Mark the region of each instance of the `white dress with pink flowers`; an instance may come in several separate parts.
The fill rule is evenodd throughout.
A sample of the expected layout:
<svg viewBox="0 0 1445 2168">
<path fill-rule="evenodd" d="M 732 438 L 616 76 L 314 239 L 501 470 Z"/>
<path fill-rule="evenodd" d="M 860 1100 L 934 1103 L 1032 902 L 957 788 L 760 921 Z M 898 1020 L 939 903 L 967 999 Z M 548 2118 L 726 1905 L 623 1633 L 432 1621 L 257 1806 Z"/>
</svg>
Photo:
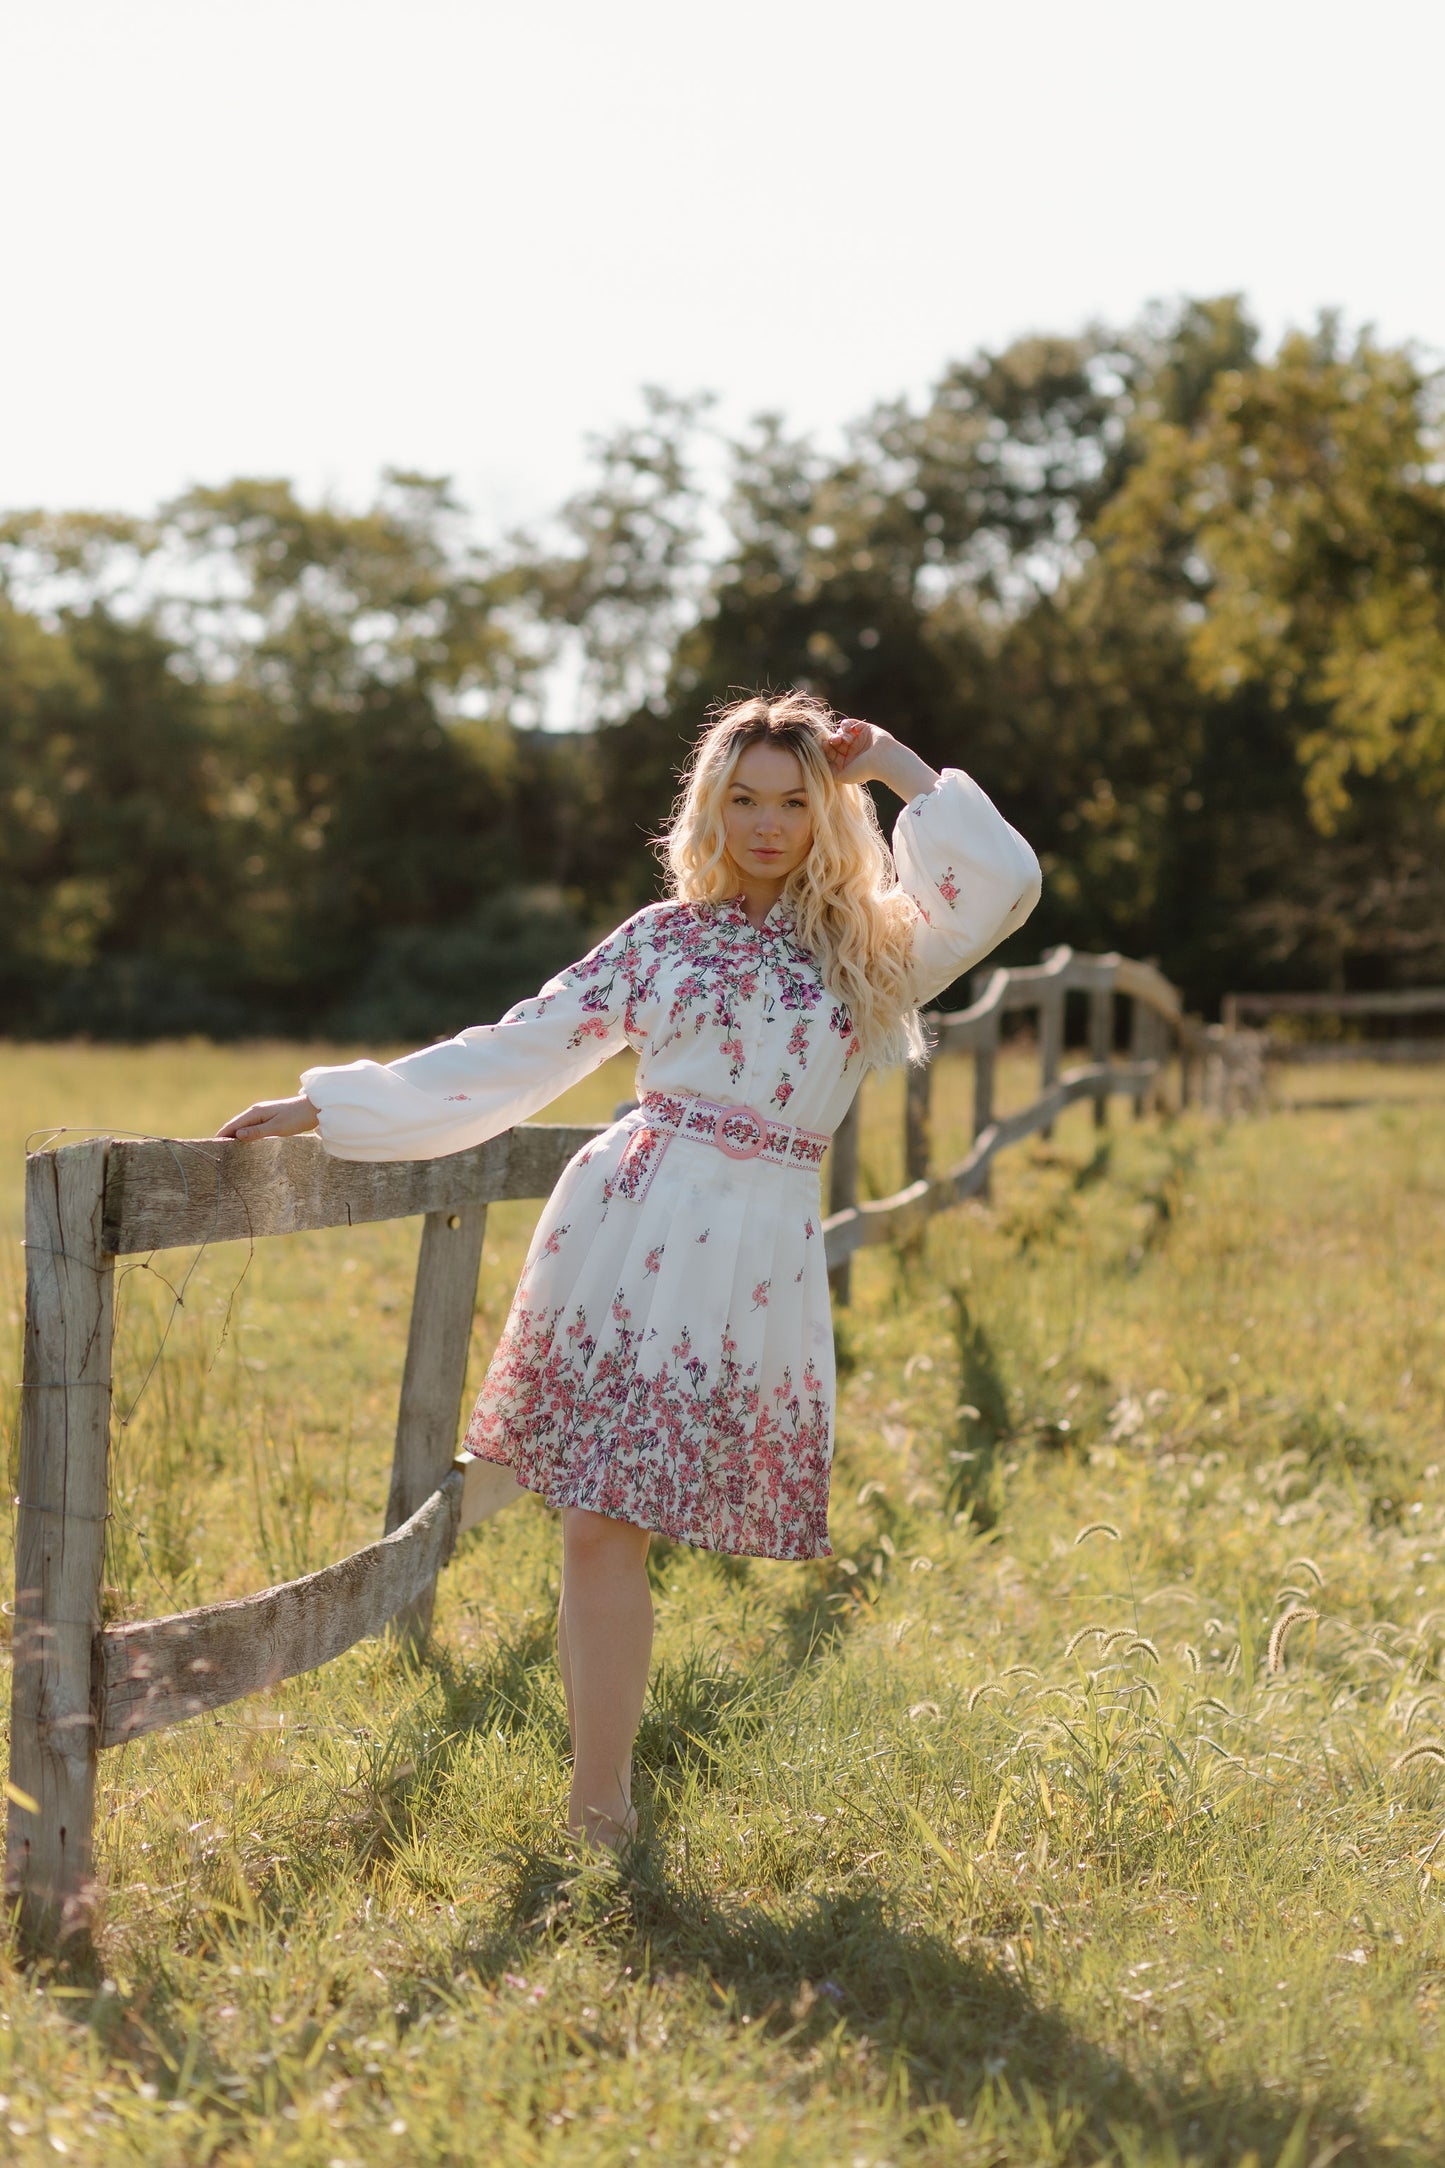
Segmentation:
<svg viewBox="0 0 1445 2168">
<path fill-rule="evenodd" d="M 783 904 L 755 929 L 737 900 L 715 905 L 653 902 L 506 1017 L 385 1065 L 365 1061 L 304 1071 L 326 1150 L 346 1160 L 417 1159 L 469 1148 L 528 1118 L 617 1051 L 637 1052 L 639 1104 L 573 1157 L 546 1206 L 463 1442 L 467 1453 L 501 1463 L 555 1506 L 580 1505 L 697 1546 L 789 1560 L 825 1556 L 835 1380 L 818 1159 L 853 1099 L 865 1067 L 847 1010 L 825 987 Z M 1040 893 L 1035 854 L 964 772 L 951 769 L 899 814 L 892 842 L 900 882 L 918 906 L 912 990 L 925 1003 L 1024 921 Z M 676 1118 L 699 1100 L 746 1110 L 732 1130 L 745 1151 L 763 1124 L 780 1125 L 768 1151 L 739 1158 Z M 648 1101 L 675 1117 L 669 1130 L 649 1123 Z"/>
</svg>

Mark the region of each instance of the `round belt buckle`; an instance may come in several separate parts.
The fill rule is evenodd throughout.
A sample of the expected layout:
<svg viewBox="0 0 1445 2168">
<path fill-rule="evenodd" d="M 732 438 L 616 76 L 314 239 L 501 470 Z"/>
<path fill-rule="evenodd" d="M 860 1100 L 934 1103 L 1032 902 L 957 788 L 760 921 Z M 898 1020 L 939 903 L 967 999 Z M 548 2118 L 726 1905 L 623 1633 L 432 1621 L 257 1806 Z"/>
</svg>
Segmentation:
<svg viewBox="0 0 1445 2168">
<path fill-rule="evenodd" d="M 747 1107 L 721 1109 L 715 1120 L 713 1141 L 727 1156 L 740 1161 L 752 1160 L 762 1152 L 767 1142 L 768 1124 L 754 1109 Z M 729 1141 L 724 1134 L 724 1124 L 744 1120 L 752 1124 L 755 1134 L 749 1143 L 741 1147 Z"/>
</svg>

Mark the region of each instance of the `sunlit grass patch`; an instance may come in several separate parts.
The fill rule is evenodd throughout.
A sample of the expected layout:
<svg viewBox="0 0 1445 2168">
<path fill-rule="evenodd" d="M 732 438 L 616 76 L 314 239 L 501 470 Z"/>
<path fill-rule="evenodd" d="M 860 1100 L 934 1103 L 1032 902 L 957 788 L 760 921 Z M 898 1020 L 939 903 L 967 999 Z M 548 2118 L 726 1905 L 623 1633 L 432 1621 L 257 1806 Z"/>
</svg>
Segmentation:
<svg viewBox="0 0 1445 2168">
<path fill-rule="evenodd" d="M 0 2127 L 16 2159 L 160 2162 L 754 2162 L 1287 2163 L 1440 2158 L 1445 1866 L 1445 1353 L 1440 1256 L 1445 1134 L 1432 1107 L 1395 1106 L 1093 1128 L 1085 1108 L 999 1166 L 994 1201 L 936 1221 L 908 1252 L 860 1255 L 842 1345 L 832 1559 L 797 1568 L 657 1546 L 658 1659 L 638 1752 L 644 1837 L 631 1881 L 583 1871 L 559 1852 L 566 1730 L 551 1651 L 558 1554 L 553 1517 L 526 1501 L 471 1535 L 443 1580 L 435 1650 L 416 1667 L 369 1643 L 313 1677 L 104 1757 L 99 1842 L 107 1893 L 94 1975 L 0 1971 Z M 154 1274 L 123 1284 L 117 1402 L 136 1413 L 118 1436 L 109 1608 L 132 1616 L 257 1586 L 338 1555 L 380 1528 L 417 1236 L 402 1224 L 205 1256 L 143 1390 L 171 1306 Z M 49 1113 L 198 1130 L 295 1074 L 293 1052 L 14 1050 L 6 1058 L 16 1128 Z M 526 1244 L 530 1207 L 493 1213 L 472 1362 L 478 1377 Z M 888 1087 L 871 1117 L 864 1164 L 885 1188 L 902 1166 Z M 967 1143 L 966 1063 L 938 1096 L 938 1156 Z M 21 1265 L 13 1245 L 1 1263 L 12 1410 Z M 609 1114 L 627 1080 L 601 1077 L 568 1105 L 581 1118 Z"/>
</svg>

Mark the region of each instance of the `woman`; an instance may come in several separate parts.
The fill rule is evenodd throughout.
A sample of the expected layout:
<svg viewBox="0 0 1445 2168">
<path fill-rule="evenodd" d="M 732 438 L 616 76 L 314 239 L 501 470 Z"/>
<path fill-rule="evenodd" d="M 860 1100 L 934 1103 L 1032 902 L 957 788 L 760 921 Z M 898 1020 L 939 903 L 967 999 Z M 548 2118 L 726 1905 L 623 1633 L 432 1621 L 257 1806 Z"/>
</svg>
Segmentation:
<svg viewBox="0 0 1445 2168">
<path fill-rule="evenodd" d="M 666 840 L 670 898 L 644 907 L 582 960 L 502 1018 L 384 1066 L 368 1061 L 305 1070 L 300 1096 L 251 1106 L 218 1133 L 242 1141 L 318 1128 L 327 1151 L 356 1161 L 434 1157 L 473 1146 L 526 1119 L 617 1051 L 637 1051 L 639 1103 L 572 1159 L 543 1213 L 463 1444 L 471 1461 L 500 1462 L 561 1511 L 564 1548 L 557 1646 L 573 1747 L 570 1834 L 614 1849 L 632 1834 L 631 1762 L 651 1658 L 652 1610 L 645 1561 L 652 1533 L 708 1548 L 787 1560 L 825 1556 L 835 1384 L 818 1165 L 866 1070 L 922 1054 L 917 1010 L 1024 921 L 1041 891 L 1035 854 L 961 770 L 936 772 L 889 734 L 796 693 L 749 698 L 718 713 L 699 741 Z M 865 784 L 876 779 L 905 800 L 889 859 Z"/>
</svg>

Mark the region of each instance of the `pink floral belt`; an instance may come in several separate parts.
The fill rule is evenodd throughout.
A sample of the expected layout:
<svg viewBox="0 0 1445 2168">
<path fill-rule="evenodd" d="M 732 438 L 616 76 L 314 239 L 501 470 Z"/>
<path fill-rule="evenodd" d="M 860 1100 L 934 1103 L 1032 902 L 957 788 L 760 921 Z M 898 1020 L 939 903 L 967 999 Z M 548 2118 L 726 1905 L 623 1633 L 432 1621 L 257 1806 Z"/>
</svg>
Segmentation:
<svg viewBox="0 0 1445 2168">
<path fill-rule="evenodd" d="M 770 1164 L 808 1169 L 818 1167 L 832 1138 L 777 1119 L 748 1106 L 725 1105 L 694 1094 L 652 1092 L 643 1096 L 637 1111 L 643 1118 L 624 1151 L 611 1186 L 621 1194 L 639 1202 L 645 1194 L 673 1134 L 712 1145 L 736 1161 L 763 1159 Z"/>
</svg>

